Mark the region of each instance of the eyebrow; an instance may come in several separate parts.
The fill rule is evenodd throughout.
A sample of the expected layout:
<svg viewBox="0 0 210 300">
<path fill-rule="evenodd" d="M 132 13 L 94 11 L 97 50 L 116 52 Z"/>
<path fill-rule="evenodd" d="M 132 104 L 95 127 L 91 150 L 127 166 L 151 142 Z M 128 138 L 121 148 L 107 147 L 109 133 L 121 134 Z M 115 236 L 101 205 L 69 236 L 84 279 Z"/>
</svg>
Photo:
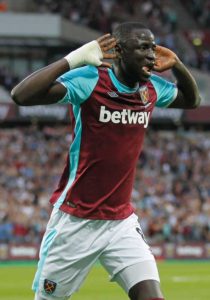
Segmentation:
<svg viewBox="0 0 210 300">
<path fill-rule="evenodd" d="M 135 45 L 135 46 L 144 45 L 151 45 L 152 47 L 156 47 L 156 42 L 154 41 L 150 41 L 143 39 L 137 40 L 132 38 L 130 39 L 129 39 L 125 41 L 122 42 L 125 43 L 129 43 L 129 44 L 131 43 Z"/>
<path fill-rule="evenodd" d="M 151 40 L 148 40 L 148 37 L 142 36 L 143 37 L 133 38 L 134 37 L 129 38 L 125 39 L 127 38 L 121 40 L 122 43 L 128 42 L 132 42 L 132 41 L 136 42 L 141 41 L 149 43 L 155 43 L 155 41 L 153 38 L 151 42 Z"/>
</svg>

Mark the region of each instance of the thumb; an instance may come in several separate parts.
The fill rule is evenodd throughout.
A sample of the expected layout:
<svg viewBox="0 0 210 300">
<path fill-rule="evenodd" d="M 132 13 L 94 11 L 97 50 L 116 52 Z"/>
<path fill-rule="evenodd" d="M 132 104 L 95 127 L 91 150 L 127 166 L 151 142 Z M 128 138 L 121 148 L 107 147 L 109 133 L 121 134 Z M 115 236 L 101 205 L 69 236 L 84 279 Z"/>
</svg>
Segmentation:
<svg viewBox="0 0 210 300">
<path fill-rule="evenodd" d="M 101 66 L 105 67 L 112 68 L 112 64 L 111 64 L 107 62 L 102 62 Z"/>
<path fill-rule="evenodd" d="M 99 57 L 92 55 L 90 55 L 88 61 L 87 65 L 88 64 L 96 66 L 100 66 L 102 63 L 101 59 Z"/>
</svg>

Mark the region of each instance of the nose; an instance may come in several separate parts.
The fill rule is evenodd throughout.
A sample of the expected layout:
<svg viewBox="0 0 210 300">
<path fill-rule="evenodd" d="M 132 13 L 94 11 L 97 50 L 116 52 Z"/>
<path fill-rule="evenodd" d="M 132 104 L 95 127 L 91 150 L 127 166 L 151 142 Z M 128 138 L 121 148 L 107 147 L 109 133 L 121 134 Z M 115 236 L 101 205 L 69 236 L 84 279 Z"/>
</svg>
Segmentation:
<svg viewBox="0 0 210 300">
<path fill-rule="evenodd" d="M 150 48 L 151 49 L 148 49 L 147 55 L 147 59 L 153 61 L 155 60 L 155 51 L 154 50 Z"/>
</svg>

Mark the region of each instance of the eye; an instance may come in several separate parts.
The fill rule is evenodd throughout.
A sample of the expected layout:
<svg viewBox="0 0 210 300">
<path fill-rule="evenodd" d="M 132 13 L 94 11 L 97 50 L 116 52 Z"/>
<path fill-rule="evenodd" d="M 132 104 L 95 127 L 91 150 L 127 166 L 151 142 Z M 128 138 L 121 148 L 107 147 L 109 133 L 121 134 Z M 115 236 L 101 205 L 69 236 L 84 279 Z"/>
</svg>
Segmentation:
<svg viewBox="0 0 210 300">
<path fill-rule="evenodd" d="M 149 46 L 144 44 L 138 47 L 140 50 L 146 50 L 150 47 Z"/>
<path fill-rule="evenodd" d="M 141 49 L 143 50 L 147 50 L 149 48 L 145 46 L 142 46 Z"/>
</svg>

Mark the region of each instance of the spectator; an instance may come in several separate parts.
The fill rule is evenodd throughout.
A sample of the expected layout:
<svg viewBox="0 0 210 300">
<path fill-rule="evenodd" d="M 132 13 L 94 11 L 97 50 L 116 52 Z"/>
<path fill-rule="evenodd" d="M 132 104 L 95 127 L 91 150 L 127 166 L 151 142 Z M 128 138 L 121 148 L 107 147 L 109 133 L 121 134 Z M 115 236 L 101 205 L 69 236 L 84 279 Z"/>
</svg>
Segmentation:
<svg viewBox="0 0 210 300">
<path fill-rule="evenodd" d="M 150 242 L 165 242 L 199 241 L 210 242 L 210 136 L 208 132 L 185 131 L 181 132 L 165 131 L 151 131 L 145 142 L 145 147 L 138 164 L 135 184 L 132 195 L 133 203 L 140 218 L 141 225 Z M 27 128 L 9 128 L 0 131 L 0 190 L 1 194 L 0 211 L 0 241 L 8 243 L 12 242 L 21 243 L 40 243 L 51 209 L 48 201 L 54 188 L 56 187 L 65 158 L 66 146 L 72 137 L 67 126 L 37 128 L 32 126 Z M 30 162 L 25 158 L 30 157 Z"/>
</svg>

